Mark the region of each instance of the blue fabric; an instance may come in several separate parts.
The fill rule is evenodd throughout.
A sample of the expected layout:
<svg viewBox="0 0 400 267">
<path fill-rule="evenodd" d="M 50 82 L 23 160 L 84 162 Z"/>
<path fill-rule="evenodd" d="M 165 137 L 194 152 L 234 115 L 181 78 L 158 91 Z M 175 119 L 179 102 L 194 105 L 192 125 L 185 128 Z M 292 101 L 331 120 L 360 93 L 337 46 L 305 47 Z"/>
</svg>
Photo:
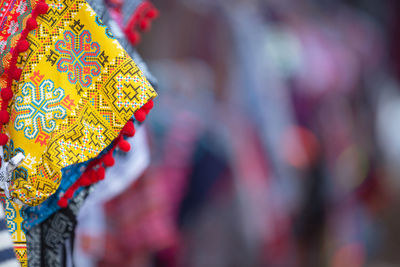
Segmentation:
<svg viewBox="0 0 400 267">
<path fill-rule="evenodd" d="M 15 259 L 15 256 L 13 248 L 8 248 L 4 250 L 0 250 L 0 265 L 3 262 L 10 261 L 8 260 Z"/>
<path fill-rule="evenodd" d="M 29 230 L 36 225 L 44 221 L 60 209 L 61 209 L 57 203 L 61 195 L 77 181 L 85 170 L 88 165 L 93 159 L 88 161 L 74 165 L 68 166 L 62 169 L 62 178 L 61 183 L 56 193 L 50 197 L 40 205 L 33 207 L 25 207 L 24 212 L 24 226 L 26 230 Z M 98 157 L 101 157 L 109 151 L 112 147 L 113 143 L 100 153 Z M 83 188 L 82 186 L 75 191 L 74 195 L 77 195 Z"/>
</svg>

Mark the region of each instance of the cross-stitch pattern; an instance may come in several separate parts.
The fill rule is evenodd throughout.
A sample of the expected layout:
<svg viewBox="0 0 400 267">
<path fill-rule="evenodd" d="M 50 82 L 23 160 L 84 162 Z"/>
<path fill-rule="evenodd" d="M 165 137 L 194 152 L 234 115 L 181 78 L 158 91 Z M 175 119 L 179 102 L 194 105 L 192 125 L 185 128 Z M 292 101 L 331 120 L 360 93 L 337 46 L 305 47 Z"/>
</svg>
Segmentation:
<svg viewBox="0 0 400 267">
<path fill-rule="evenodd" d="M 69 81 L 75 85 L 78 81 L 83 87 L 89 87 L 92 83 L 92 77 L 100 74 L 101 65 L 98 61 L 98 57 L 100 53 L 100 45 L 96 42 L 92 42 L 91 32 L 84 30 L 77 35 L 71 31 L 68 30 L 64 32 L 64 40 L 57 41 L 55 45 L 55 50 L 60 53 L 60 58 L 57 63 L 57 69 L 62 72 L 67 72 Z M 74 21 L 74 25 L 79 25 L 83 27 L 79 20 Z"/>
<path fill-rule="evenodd" d="M 41 130 L 48 134 L 49 134 L 53 131 L 56 125 L 55 119 L 64 119 L 66 115 L 66 109 L 60 105 L 65 96 L 64 90 L 61 88 L 54 88 L 54 82 L 50 80 L 44 80 L 38 86 L 29 81 L 22 86 L 22 95 L 17 96 L 15 103 L 16 117 L 14 123 L 15 130 L 23 130 L 26 138 L 31 139 L 35 139 Z"/>
<path fill-rule="evenodd" d="M 48 2 L 50 9 L 46 15 L 38 17 L 39 27 L 28 34 L 27 39 L 31 45 L 27 51 L 19 56 L 17 66 L 23 70 L 20 80 L 13 88 L 15 95 L 11 110 L 10 121 L 6 129 L 15 145 L 25 151 L 26 158 L 21 165 L 27 172 L 27 178 L 16 177 L 11 183 L 10 195 L 29 205 L 38 205 L 56 191 L 61 180 L 61 169 L 72 164 L 83 162 L 95 157 L 115 139 L 127 121 L 132 117 L 133 113 L 148 101 L 157 95 L 140 70 L 116 40 L 107 35 L 106 28 L 86 2 L 82 0 L 53 0 Z"/>
<path fill-rule="evenodd" d="M 25 231 L 22 226 L 23 216 L 23 211 L 22 206 L 17 204 L 6 198 L 4 194 L 0 192 L 0 203 L 4 206 L 5 216 L 7 219 L 7 226 L 12 238 L 14 245 L 14 249 L 16 256 L 22 267 L 28 267 L 27 261 L 26 238 Z"/>
</svg>

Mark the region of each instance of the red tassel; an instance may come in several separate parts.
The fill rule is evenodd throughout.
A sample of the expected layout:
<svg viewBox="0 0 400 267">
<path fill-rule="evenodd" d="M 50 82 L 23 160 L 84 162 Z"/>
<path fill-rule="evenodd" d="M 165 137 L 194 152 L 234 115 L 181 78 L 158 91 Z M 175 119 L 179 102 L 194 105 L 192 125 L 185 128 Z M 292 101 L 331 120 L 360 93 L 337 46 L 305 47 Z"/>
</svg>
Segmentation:
<svg viewBox="0 0 400 267">
<path fill-rule="evenodd" d="M 74 193 L 74 192 L 75 191 L 70 188 L 65 192 L 63 197 L 67 199 L 71 199 Z"/>
<path fill-rule="evenodd" d="M 157 18 L 159 16 L 159 12 L 156 8 L 152 8 L 147 11 L 145 16 L 148 18 L 153 19 Z"/>
<path fill-rule="evenodd" d="M 0 145 L 3 146 L 7 144 L 8 140 L 8 136 L 5 134 L 0 134 Z"/>
<path fill-rule="evenodd" d="M 122 130 L 122 134 L 126 135 L 126 136 L 130 137 L 134 136 L 135 132 L 135 130 L 133 122 L 130 119 L 125 125 Z"/>
<path fill-rule="evenodd" d="M 11 89 L 9 88 L 6 88 L 2 89 L 0 93 L 3 100 L 7 101 L 9 100 L 13 97 L 13 93 Z"/>
<path fill-rule="evenodd" d="M 28 19 L 27 24 L 28 25 L 26 25 L 29 31 L 31 31 L 37 28 L 38 26 L 36 19 L 35 19 L 31 17 L 31 18 Z"/>
<path fill-rule="evenodd" d="M 8 123 L 10 117 L 8 111 L 6 110 L 1 110 L 0 113 L 0 121 L 3 125 L 4 124 Z"/>
<path fill-rule="evenodd" d="M 11 76 L 13 79 L 18 80 L 19 80 L 22 73 L 22 69 L 20 69 L 16 67 L 14 68 L 11 70 L 10 69 Z"/>
<path fill-rule="evenodd" d="M 44 1 L 39 3 L 38 3 L 35 9 L 39 14 L 45 14 L 47 13 L 49 8 L 48 4 Z"/>
<path fill-rule="evenodd" d="M 142 31 L 148 31 L 150 28 L 150 22 L 146 19 L 145 18 L 143 19 L 139 22 L 139 26 Z"/>
<path fill-rule="evenodd" d="M 84 186 L 88 186 L 92 184 L 92 182 L 90 178 L 88 177 L 90 176 L 84 175 L 79 179 L 79 181 L 80 185 Z"/>
<path fill-rule="evenodd" d="M 27 40 L 23 39 L 19 41 L 17 47 L 18 51 L 20 52 L 24 52 L 28 50 L 29 46 L 29 42 Z"/>
<path fill-rule="evenodd" d="M 62 198 L 58 200 L 57 204 L 62 208 L 66 208 L 68 205 L 68 200 L 66 198 Z"/>
<path fill-rule="evenodd" d="M 143 122 L 146 118 L 146 114 L 144 110 L 140 109 L 136 111 L 134 115 L 137 121 L 138 120 L 139 122 Z"/>
<path fill-rule="evenodd" d="M 110 167 L 114 165 L 115 163 L 115 161 L 112 155 L 112 154 L 109 153 L 107 154 L 103 157 L 103 161 L 105 165 L 105 166 Z"/>
<path fill-rule="evenodd" d="M 96 172 L 96 176 L 98 180 L 103 180 L 105 177 L 105 168 L 101 166 L 101 167 L 98 168 Z"/>
<path fill-rule="evenodd" d="M 142 108 L 149 110 L 151 110 L 154 106 L 154 104 L 153 99 L 150 99 L 147 103 L 142 106 Z"/>
<path fill-rule="evenodd" d="M 122 139 L 121 140 L 118 144 L 120 149 L 125 152 L 129 152 L 131 148 L 130 144 L 126 140 Z"/>
<path fill-rule="evenodd" d="M 128 40 L 134 45 L 138 44 L 140 41 L 140 36 L 138 32 L 133 30 L 128 30 L 126 33 Z"/>
<path fill-rule="evenodd" d="M 6 110 L 7 112 L 8 108 L 8 102 L 10 101 L 6 100 L 3 99 L 1 106 L 1 110 Z"/>
</svg>

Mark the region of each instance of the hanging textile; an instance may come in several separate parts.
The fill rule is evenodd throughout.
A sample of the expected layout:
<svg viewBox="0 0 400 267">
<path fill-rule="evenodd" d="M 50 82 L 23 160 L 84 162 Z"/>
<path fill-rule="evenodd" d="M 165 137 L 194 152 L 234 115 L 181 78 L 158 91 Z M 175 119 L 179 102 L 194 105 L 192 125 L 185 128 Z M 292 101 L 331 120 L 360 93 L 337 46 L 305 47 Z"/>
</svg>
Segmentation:
<svg viewBox="0 0 400 267">
<path fill-rule="evenodd" d="M 77 222 L 76 217 L 79 210 L 89 193 L 90 188 L 84 188 L 71 202 L 68 207 L 59 211 L 42 223 L 32 228 L 27 234 L 28 261 L 30 266 L 35 267 L 35 266 L 48 267 L 68 266 L 72 261 L 72 253 L 74 241 L 74 230 Z"/>
<path fill-rule="evenodd" d="M 11 118 L 6 131 L 26 158 L 13 174 L 10 190 L 10 195 L 29 205 L 37 205 L 54 193 L 60 183 L 61 177 L 61 169 L 70 165 L 85 161 L 96 156 L 117 137 L 125 122 L 132 117 L 133 113 L 156 95 L 151 86 L 136 65 L 102 23 L 87 3 L 82 0 L 61 3 L 49 1 L 50 8 L 46 15 L 36 17 L 40 25 L 27 36 L 30 45 L 28 52 L 20 54 L 16 65 L 23 70 L 19 81 L 14 87 L 15 99 L 11 106 Z M 6 71 L 1 78 L 6 79 Z"/>
<path fill-rule="evenodd" d="M 0 122 L 6 126 L 1 129 L 0 140 L 4 150 L 3 164 L 15 156 L 23 155 L 25 159 L 12 173 L 11 179 L 1 186 L 5 191 L 0 196 L 6 211 L 7 222 L 10 229 L 17 257 L 22 266 L 27 266 L 26 234 L 23 224 L 24 210 L 19 203 L 36 206 L 55 193 L 60 184 L 62 176 L 61 170 L 71 165 L 82 163 L 96 157 L 117 138 L 121 140 L 120 131 L 135 112 L 141 111 L 142 119 L 149 112 L 140 108 L 157 95 L 140 70 L 88 4 L 83 0 L 63 1 L 14 1 L 0 1 L 2 8 L 0 14 L 0 48 L 2 52 L 0 69 L 1 101 Z M 98 166 L 104 164 L 98 160 Z"/>
</svg>

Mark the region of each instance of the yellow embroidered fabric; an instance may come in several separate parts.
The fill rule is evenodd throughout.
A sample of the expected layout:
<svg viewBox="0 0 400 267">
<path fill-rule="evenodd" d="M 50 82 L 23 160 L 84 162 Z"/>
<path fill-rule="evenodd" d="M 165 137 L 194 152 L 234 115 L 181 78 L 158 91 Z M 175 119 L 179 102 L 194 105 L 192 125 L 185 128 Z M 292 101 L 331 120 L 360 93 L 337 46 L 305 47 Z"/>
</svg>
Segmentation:
<svg viewBox="0 0 400 267">
<path fill-rule="evenodd" d="M 13 85 L 14 99 L 10 106 L 11 117 L 6 130 L 13 142 L 9 144 L 5 152 L 11 155 L 21 151 L 26 157 L 21 166 L 14 171 L 10 190 L 11 196 L 17 198 L 27 205 L 37 206 L 57 190 L 61 179 L 61 169 L 69 165 L 85 161 L 95 157 L 116 138 L 127 120 L 131 118 L 134 112 L 157 94 L 133 61 L 127 54 L 85 1 L 81 0 L 57 0 L 47 2 L 50 8 L 47 14 L 38 18 L 39 27 L 28 35 L 30 46 L 27 52 L 20 54 L 17 65 L 23 70 L 20 80 Z"/>
<path fill-rule="evenodd" d="M 27 252 L 26 237 L 25 232 L 22 226 L 23 219 L 22 214 L 22 206 L 15 203 L 9 199 L 6 198 L 4 194 L 0 193 L 0 202 L 3 204 L 5 215 L 7 219 L 7 226 L 12 238 L 14 245 L 14 250 L 17 259 L 20 263 L 22 267 L 28 267 L 27 260 Z"/>
</svg>

